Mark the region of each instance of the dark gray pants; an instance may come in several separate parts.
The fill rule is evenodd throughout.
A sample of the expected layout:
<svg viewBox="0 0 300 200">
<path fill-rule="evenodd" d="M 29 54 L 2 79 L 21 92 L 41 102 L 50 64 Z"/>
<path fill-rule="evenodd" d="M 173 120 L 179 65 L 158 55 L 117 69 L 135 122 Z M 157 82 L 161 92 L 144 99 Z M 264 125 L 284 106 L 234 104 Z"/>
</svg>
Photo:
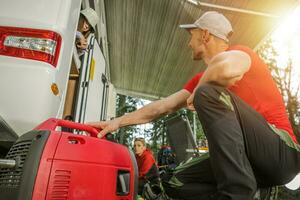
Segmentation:
<svg viewBox="0 0 300 200">
<path fill-rule="evenodd" d="M 285 184 L 295 177 L 294 176 L 300 172 L 300 152 L 295 149 L 290 147 L 271 129 L 269 125 L 263 117 L 239 98 L 225 88 L 209 84 L 205 84 L 197 89 L 195 95 L 194 104 L 209 144 L 209 157 L 192 168 L 188 169 L 176 174 L 176 178 L 184 184 L 180 189 L 176 191 L 178 196 L 183 199 L 226 199 L 243 200 L 252 199 L 258 187 L 266 187 Z"/>
</svg>

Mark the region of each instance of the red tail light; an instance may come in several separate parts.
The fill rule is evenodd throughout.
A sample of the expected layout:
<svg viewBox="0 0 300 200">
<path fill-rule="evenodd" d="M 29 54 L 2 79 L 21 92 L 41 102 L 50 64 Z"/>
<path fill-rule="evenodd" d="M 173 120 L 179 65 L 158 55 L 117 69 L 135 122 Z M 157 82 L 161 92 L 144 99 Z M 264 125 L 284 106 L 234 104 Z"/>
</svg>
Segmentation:
<svg viewBox="0 0 300 200">
<path fill-rule="evenodd" d="M 59 34 L 52 31 L 35 29 L 20 28 L 10 27 L 4 27 L 0 26 L 0 55 L 11 56 L 16 57 L 36 60 L 46 62 L 56 67 L 58 59 L 61 46 L 61 37 Z"/>
</svg>

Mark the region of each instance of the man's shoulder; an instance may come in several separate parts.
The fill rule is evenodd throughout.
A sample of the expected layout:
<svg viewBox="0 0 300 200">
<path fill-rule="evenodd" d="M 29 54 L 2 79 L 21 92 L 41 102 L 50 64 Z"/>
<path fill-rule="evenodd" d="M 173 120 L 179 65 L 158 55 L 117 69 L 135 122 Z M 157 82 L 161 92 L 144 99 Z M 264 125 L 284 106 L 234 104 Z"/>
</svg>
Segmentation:
<svg viewBox="0 0 300 200">
<path fill-rule="evenodd" d="M 254 51 L 250 48 L 246 46 L 242 45 L 234 45 L 230 46 L 227 50 L 227 51 L 234 50 L 238 50 L 243 51 L 249 53 L 254 53 Z"/>
<path fill-rule="evenodd" d="M 236 50 L 241 51 L 249 55 L 252 61 L 255 60 L 259 59 L 259 57 L 255 51 L 248 47 L 243 45 L 232 45 L 234 46 L 230 46 L 227 50 L 227 51 Z"/>
</svg>

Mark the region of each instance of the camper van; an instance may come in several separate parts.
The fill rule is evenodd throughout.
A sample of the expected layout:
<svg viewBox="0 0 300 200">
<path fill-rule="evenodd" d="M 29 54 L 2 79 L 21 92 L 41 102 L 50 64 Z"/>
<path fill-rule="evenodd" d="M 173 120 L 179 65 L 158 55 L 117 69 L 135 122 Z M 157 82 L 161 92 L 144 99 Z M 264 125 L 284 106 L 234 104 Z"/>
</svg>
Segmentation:
<svg viewBox="0 0 300 200">
<path fill-rule="evenodd" d="M 88 39 L 88 49 L 79 59 L 74 41 L 80 10 L 89 6 L 89 1 L 71 0 L 55 0 L 51 1 L 45 0 L 33 0 L 23 1 L 13 0 L 1 4 L 0 11 L 0 115 L 1 128 L 7 130 L 4 140 L 19 136 L 32 129 L 42 122 L 49 118 L 70 119 L 77 122 L 98 121 L 114 116 L 113 112 L 107 114 L 107 107 L 115 104 L 113 95 L 108 101 L 109 94 L 114 93 L 112 84 L 109 88 L 107 62 L 99 43 L 100 33 L 91 34 Z"/>
<path fill-rule="evenodd" d="M 86 122 L 103 120 L 114 117 L 115 94 L 113 86 L 109 81 L 107 59 L 105 55 L 105 42 L 101 39 L 106 30 L 101 30 L 103 20 L 97 4 L 96 12 L 100 19 L 94 33 L 90 34 L 87 38 L 88 47 L 79 54 L 75 42 L 76 32 L 81 11 L 90 7 L 94 8 L 96 1 L 80 0 L 30 0 L 26 1 L 12 0 L 2 2 L 0 8 L 0 159 L 0 193 L 1 199 L 85 199 L 116 199 L 131 200 L 136 198 L 137 174 L 137 167 L 134 155 L 128 148 L 104 138 L 97 138 L 98 130 L 83 124 Z"/>
</svg>

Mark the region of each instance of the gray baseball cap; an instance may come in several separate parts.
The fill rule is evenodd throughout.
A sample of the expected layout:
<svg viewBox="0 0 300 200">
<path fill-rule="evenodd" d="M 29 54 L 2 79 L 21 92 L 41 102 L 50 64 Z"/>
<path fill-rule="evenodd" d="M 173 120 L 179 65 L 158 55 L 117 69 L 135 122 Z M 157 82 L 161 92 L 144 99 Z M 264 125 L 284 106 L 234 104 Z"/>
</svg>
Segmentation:
<svg viewBox="0 0 300 200">
<path fill-rule="evenodd" d="M 227 18 L 225 16 L 218 12 L 214 11 L 208 11 L 201 15 L 199 19 L 194 22 L 193 24 L 185 24 L 178 26 L 181 28 L 187 29 L 198 28 L 205 30 L 207 30 L 213 35 L 226 41 L 227 42 L 229 41 L 228 38 L 233 32 L 233 30 L 231 24 Z"/>
</svg>

